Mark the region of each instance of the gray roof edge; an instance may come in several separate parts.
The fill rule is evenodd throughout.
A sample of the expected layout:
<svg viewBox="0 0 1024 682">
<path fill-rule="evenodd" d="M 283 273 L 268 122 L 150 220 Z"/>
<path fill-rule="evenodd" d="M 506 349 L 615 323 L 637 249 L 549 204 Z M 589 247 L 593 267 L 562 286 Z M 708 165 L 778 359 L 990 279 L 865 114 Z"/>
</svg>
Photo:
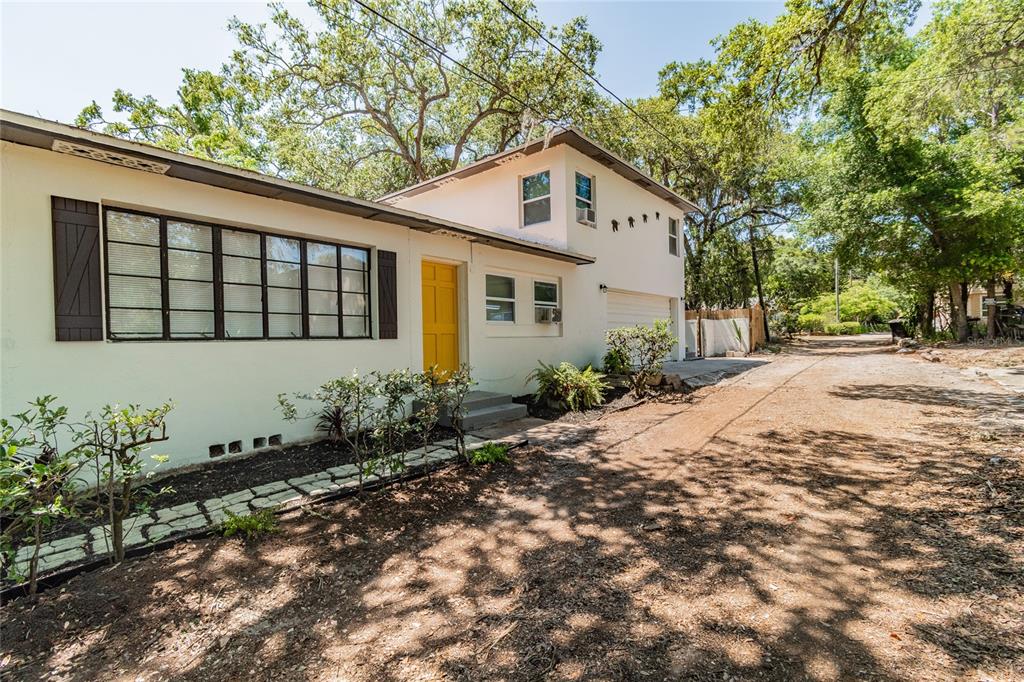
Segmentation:
<svg viewBox="0 0 1024 682">
<path fill-rule="evenodd" d="M 439 182 L 485 165 L 492 164 L 503 158 L 519 153 L 535 153 L 539 150 L 526 151 L 531 147 L 546 143 L 551 146 L 568 142 L 564 136 L 573 137 L 595 148 L 612 159 L 616 166 L 628 169 L 642 177 L 650 184 L 658 188 L 687 207 L 686 213 L 700 210 L 693 202 L 651 177 L 633 164 L 625 160 L 585 134 L 574 126 L 555 129 L 549 136 L 533 139 L 517 146 L 482 158 L 474 162 L 382 196 L 376 201 L 386 201 L 399 198 L 417 190 L 428 191 Z M 612 168 L 615 172 L 625 177 L 618 169 Z M 643 187 L 647 192 L 652 190 L 648 187 Z M 483 172 L 488 169 L 481 168 L 478 172 Z"/>
<path fill-rule="evenodd" d="M 483 244 L 579 264 L 593 263 L 597 258 L 569 250 L 507 236 L 475 227 L 373 201 L 368 201 L 264 174 L 160 148 L 149 144 L 132 141 L 0 108 L 0 140 L 49 150 L 53 146 L 44 146 L 17 139 L 11 134 L 14 129 L 49 138 L 73 141 L 103 149 L 137 156 L 171 166 L 193 169 L 247 183 L 278 192 L 271 196 L 196 180 L 181 179 L 300 204 L 299 197 L 313 198 L 330 205 L 334 211 L 381 222 L 387 222 L 426 232 L 451 232 Z"/>
</svg>

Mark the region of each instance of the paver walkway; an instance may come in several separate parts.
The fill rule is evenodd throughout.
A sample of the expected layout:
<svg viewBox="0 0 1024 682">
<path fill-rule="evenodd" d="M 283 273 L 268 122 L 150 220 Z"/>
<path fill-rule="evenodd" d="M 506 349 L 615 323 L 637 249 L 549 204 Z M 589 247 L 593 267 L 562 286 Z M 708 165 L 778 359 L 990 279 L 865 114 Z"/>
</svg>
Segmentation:
<svg viewBox="0 0 1024 682">
<path fill-rule="evenodd" d="M 294 506 L 348 489 L 356 489 L 359 484 L 358 464 L 347 464 L 300 477 L 277 481 L 234 492 L 218 497 L 158 509 L 126 519 L 124 525 L 126 532 L 124 545 L 127 550 L 159 542 L 176 535 L 184 535 L 222 523 L 230 515 L 246 515 L 263 509 Z M 108 524 L 93 527 L 89 532 L 47 542 L 41 546 L 38 570 L 41 575 L 63 567 L 107 557 L 111 552 Z M 410 469 L 438 466 L 457 457 L 454 440 L 450 439 L 430 446 L 407 452 L 405 465 Z M 15 564 L 22 572 L 26 571 L 34 548 L 26 545 L 17 552 Z M 484 444 L 487 440 L 466 434 L 467 448 L 474 449 Z M 376 474 L 362 477 L 364 485 L 380 481 Z"/>
</svg>

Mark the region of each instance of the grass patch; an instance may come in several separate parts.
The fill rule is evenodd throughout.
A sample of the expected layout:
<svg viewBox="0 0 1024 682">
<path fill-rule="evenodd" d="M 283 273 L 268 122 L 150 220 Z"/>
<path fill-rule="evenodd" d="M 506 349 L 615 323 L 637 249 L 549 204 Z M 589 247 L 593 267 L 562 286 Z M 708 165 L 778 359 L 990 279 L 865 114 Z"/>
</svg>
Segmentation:
<svg viewBox="0 0 1024 682">
<path fill-rule="evenodd" d="M 267 534 L 278 532 L 278 523 L 273 509 L 265 509 L 255 513 L 246 515 L 238 515 L 228 512 L 228 518 L 222 522 L 221 530 L 224 537 L 230 537 L 241 534 L 247 540 L 251 540 Z"/>
<path fill-rule="evenodd" d="M 507 445 L 492 443 L 487 443 L 480 447 L 469 452 L 469 460 L 472 465 L 480 465 L 509 462 L 509 449 Z"/>
</svg>

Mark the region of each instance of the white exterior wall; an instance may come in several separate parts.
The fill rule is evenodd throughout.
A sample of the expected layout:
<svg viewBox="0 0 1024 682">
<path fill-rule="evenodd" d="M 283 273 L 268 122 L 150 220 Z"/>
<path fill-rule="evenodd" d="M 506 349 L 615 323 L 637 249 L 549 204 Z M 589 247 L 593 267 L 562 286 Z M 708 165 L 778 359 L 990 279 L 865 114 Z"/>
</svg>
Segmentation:
<svg viewBox="0 0 1024 682">
<path fill-rule="evenodd" d="M 684 262 L 680 233 L 679 256 L 668 254 L 668 217 L 676 218 L 683 230 L 683 211 L 566 144 L 561 144 L 478 174 L 396 202 L 396 206 L 523 238 L 566 246 L 571 250 L 596 257 L 595 264 L 577 267 L 581 300 L 594 303 L 584 310 L 565 305 L 565 334 L 571 334 L 576 327 L 569 322 L 582 312 L 587 319 L 578 321 L 588 333 L 599 334 L 603 348 L 603 331 L 608 325 L 605 296 L 593 299 L 591 294 L 602 284 L 612 290 L 661 296 L 670 299 L 671 320 L 676 336 L 682 340 Z M 552 220 L 539 226 L 521 227 L 520 178 L 545 169 L 551 169 L 552 197 Z M 595 177 L 596 228 L 578 223 L 575 216 L 575 171 Z M 611 219 L 619 221 L 618 232 L 612 232 Z M 685 357 L 678 347 L 672 352 L 675 358 Z M 588 338 L 575 341 L 589 346 L 594 342 Z M 630 228 L 627 221 L 631 215 L 636 226 Z M 642 216 L 646 212 L 649 220 L 644 224 Z"/>
<path fill-rule="evenodd" d="M 157 405 L 170 398 L 177 404 L 169 419 L 170 441 L 159 449 L 172 457 L 169 467 L 208 460 L 208 445 L 241 440 L 247 450 L 253 438 L 282 433 L 286 442 L 312 435 L 310 422 L 285 423 L 275 408 L 277 393 L 309 390 L 329 378 L 350 373 L 422 366 L 420 263 L 424 257 L 460 264 L 461 359 L 472 365 L 480 388 L 518 394 L 528 392 L 523 381 L 538 360 L 588 362 L 600 357 L 601 321 L 591 315 L 601 301 L 596 286 L 581 286 L 587 267 L 484 246 L 286 202 L 245 194 L 4 142 L 0 152 L 0 415 L 19 413 L 36 395 L 53 394 L 78 417 L 107 403 Z M 55 342 L 51 195 L 253 228 L 397 251 L 399 340 L 280 340 Z M 484 274 L 491 271 L 515 273 L 520 307 L 532 314 L 532 276 L 559 281 L 567 322 L 562 326 L 517 325 L 513 328 L 484 324 Z M 376 327 L 376 295 L 373 291 L 373 318 Z"/>
<path fill-rule="evenodd" d="M 415 196 L 400 199 L 395 206 L 520 238 L 565 248 L 567 244 L 566 222 L 562 218 L 568 210 L 566 193 L 557 189 L 566 187 L 566 146 L 557 146 L 507 163 L 497 168 L 458 180 Z M 522 227 L 519 178 L 549 170 L 552 193 L 550 221 Z"/>
</svg>

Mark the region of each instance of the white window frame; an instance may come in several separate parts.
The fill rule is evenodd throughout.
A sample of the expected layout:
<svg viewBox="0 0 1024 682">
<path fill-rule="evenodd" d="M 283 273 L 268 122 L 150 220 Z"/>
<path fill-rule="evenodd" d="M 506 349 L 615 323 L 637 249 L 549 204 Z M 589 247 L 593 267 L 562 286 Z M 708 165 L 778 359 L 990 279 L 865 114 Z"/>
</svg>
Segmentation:
<svg viewBox="0 0 1024 682">
<path fill-rule="evenodd" d="M 536 279 L 533 282 L 533 299 L 535 307 L 559 308 L 560 303 L 561 288 L 559 284 L 556 280 Z M 549 284 L 555 286 L 555 302 L 548 302 L 538 301 L 536 297 L 536 284 Z"/>
<path fill-rule="evenodd" d="M 520 228 L 528 228 L 547 223 L 551 221 L 553 211 L 551 185 L 551 170 L 548 168 L 519 176 L 518 191 L 520 210 Z M 528 199 L 523 198 L 523 189 L 525 180 L 544 173 L 548 174 L 548 194 Z M 549 204 L 549 214 L 547 219 L 528 224 L 525 223 L 526 207 L 529 204 L 534 203 L 548 198 Z"/>
<path fill-rule="evenodd" d="M 577 223 L 589 226 L 596 229 L 597 224 L 596 219 L 596 176 L 581 170 L 576 169 L 574 173 L 573 180 L 574 197 L 573 206 L 574 210 L 579 210 L 576 205 L 576 201 L 582 201 L 587 203 L 594 214 L 594 220 L 580 220 L 578 213 L 577 216 Z M 577 194 L 576 187 L 576 175 L 580 175 L 590 179 L 591 195 L 590 199 L 584 198 Z"/>
<path fill-rule="evenodd" d="M 485 323 L 492 325 L 513 325 L 517 322 L 516 299 L 516 277 L 513 275 L 495 272 L 485 273 L 485 285 L 484 289 L 485 297 Z M 499 277 L 512 280 L 512 298 L 491 296 L 487 294 L 487 277 Z M 487 318 L 486 306 L 490 301 L 503 302 L 508 302 L 512 304 L 512 320 L 491 320 Z"/>
<path fill-rule="evenodd" d="M 671 217 L 668 218 L 669 240 L 669 254 L 674 256 L 679 257 L 680 253 L 680 246 L 679 223 L 678 219 Z"/>
</svg>

